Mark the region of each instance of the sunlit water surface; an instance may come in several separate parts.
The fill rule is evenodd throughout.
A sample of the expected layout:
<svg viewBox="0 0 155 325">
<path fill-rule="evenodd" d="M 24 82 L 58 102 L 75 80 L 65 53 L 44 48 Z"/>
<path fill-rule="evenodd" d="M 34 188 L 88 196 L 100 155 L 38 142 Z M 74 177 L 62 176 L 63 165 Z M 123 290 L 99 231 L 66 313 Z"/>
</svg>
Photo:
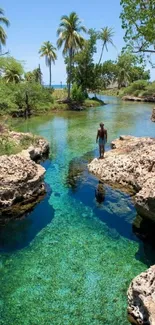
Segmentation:
<svg viewBox="0 0 155 325">
<path fill-rule="evenodd" d="M 152 105 L 139 103 L 124 103 L 114 97 L 103 97 L 108 105 L 97 108 L 91 108 L 86 111 L 78 112 L 68 112 L 33 118 L 27 121 L 18 120 L 12 122 L 18 130 L 25 132 L 29 131 L 43 136 L 49 141 L 51 150 L 50 159 L 42 164 L 46 169 L 45 181 L 47 185 L 47 194 L 45 198 L 34 210 L 21 220 L 16 220 L 0 228 L 0 248 L 1 296 L 0 305 L 1 317 L 0 324 L 13 325 L 127 325 L 126 312 L 127 303 L 126 298 L 126 292 L 132 278 L 144 270 L 155 261 L 154 253 L 147 243 L 140 241 L 133 232 L 132 225 L 133 221 L 136 217 L 136 212 L 132 200 L 129 196 L 104 185 L 102 202 L 98 202 L 95 197 L 95 191 L 98 185 L 98 180 L 87 172 L 87 163 L 99 153 L 95 142 L 96 132 L 99 122 L 103 120 L 108 131 L 108 142 L 107 149 L 109 149 L 111 140 L 122 134 L 129 134 L 139 136 L 155 136 L 155 125 L 150 120 Z"/>
</svg>

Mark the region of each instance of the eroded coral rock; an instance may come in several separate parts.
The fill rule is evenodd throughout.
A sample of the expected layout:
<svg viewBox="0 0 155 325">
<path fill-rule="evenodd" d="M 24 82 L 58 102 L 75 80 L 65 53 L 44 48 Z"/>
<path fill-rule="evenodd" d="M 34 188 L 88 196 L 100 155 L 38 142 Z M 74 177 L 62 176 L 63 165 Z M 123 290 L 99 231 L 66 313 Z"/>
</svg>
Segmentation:
<svg viewBox="0 0 155 325">
<path fill-rule="evenodd" d="M 155 265 L 151 267 L 147 270 L 148 271 L 142 273 L 133 279 L 133 280 L 130 285 L 127 293 L 128 299 L 128 317 L 129 321 L 133 324 L 142 325 L 155 325 Z"/>
<path fill-rule="evenodd" d="M 155 122 L 155 107 L 154 109 L 153 107 L 152 114 L 151 118 L 152 122 Z"/>
<path fill-rule="evenodd" d="M 112 151 L 106 152 L 104 160 L 95 159 L 88 165 L 89 171 L 100 177 L 102 181 L 109 183 L 116 183 L 129 187 L 133 188 L 137 193 L 135 197 L 136 206 L 138 213 L 144 216 L 155 220 L 155 138 L 139 138 L 131 136 L 121 136 L 120 138 L 112 142 Z"/>
<path fill-rule="evenodd" d="M 32 197 L 40 194 L 44 192 L 45 190 L 43 179 L 44 173 L 45 173 L 45 169 L 31 160 L 30 157 L 23 157 L 21 153 L 17 155 L 3 156 L 0 157 L 0 214 L 6 209 L 10 207 L 17 202 L 26 201 Z"/>
<path fill-rule="evenodd" d="M 30 205 L 34 205 L 33 203 L 37 201 L 45 192 L 45 185 L 43 180 L 45 169 L 33 161 L 39 160 L 48 155 L 49 150 L 49 146 L 48 142 L 44 139 L 40 137 L 34 135 L 30 133 L 21 133 L 12 131 L 12 132 L 6 129 L 5 134 L 8 139 L 12 139 L 14 143 L 22 147 L 26 148 L 16 155 L 12 155 L 8 156 L 6 155 L 0 156 L 0 216 L 5 215 L 11 215 L 11 211 L 16 211 L 16 215 L 20 214 L 30 208 Z M 18 211 L 18 207 L 22 207 L 19 209 L 22 211 Z"/>
</svg>

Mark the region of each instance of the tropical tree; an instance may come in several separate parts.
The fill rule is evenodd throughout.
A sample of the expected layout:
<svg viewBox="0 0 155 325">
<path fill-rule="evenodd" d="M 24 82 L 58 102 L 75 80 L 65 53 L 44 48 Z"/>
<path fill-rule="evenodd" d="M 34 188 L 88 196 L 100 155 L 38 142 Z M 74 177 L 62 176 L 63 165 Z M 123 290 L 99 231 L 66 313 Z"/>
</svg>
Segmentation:
<svg viewBox="0 0 155 325">
<path fill-rule="evenodd" d="M 0 8 L 0 53 L 1 51 L 2 45 L 5 45 L 6 43 L 7 34 L 6 33 L 3 27 L 1 26 L 5 25 L 7 28 L 9 25 L 10 24 L 8 19 L 4 16 L 4 12 L 2 8 Z"/>
<path fill-rule="evenodd" d="M 97 32 L 94 32 L 96 31 L 92 29 L 88 31 L 89 36 L 89 40 L 85 40 L 82 50 L 75 54 L 74 59 L 74 65 L 72 73 L 73 77 L 73 81 L 79 86 L 81 86 L 83 91 L 86 93 L 88 89 L 91 90 L 94 84 L 94 61 L 93 57 L 97 50 L 96 47 L 97 36 Z"/>
<path fill-rule="evenodd" d="M 145 53 L 155 53 L 155 0 L 121 0 L 122 11 L 120 16 L 122 20 L 122 26 L 125 31 L 125 36 L 124 38 L 128 45 L 134 52 Z"/>
<path fill-rule="evenodd" d="M 69 58 L 68 69 L 68 99 L 70 99 L 71 86 L 72 76 L 72 70 L 73 58 L 76 52 L 80 49 L 82 49 L 84 43 L 84 39 L 80 33 L 82 32 L 86 32 L 86 28 L 82 25 L 80 20 L 78 16 L 75 12 L 73 12 L 68 16 L 64 15 L 61 17 L 61 21 L 59 25 L 59 27 L 57 31 L 58 40 L 57 41 L 57 46 L 59 50 L 63 45 L 63 55 L 68 57 Z"/>
<path fill-rule="evenodd" d="M 39 51 L 39 53 L 41 57 L 45 57 L 45 62 L 49 69 L 49 85 L 51 88 L 52 78 L 52 73 L 51 69 L 52 63 L 55 64 L 55 60 L 57 59 L 56 49 L 50 41 L 45 41 L 47 42 L 44 42 Z"/>
<path fill-rule="evenodd" d="M 108 44 L 110 44 L 115 47 L 115 46 L 112 39 L 114 35 L 114 33 L 113 28 L 106 27 L 102 28 L 100 33 L 99 34 L 99 38 L 102 42 L 102 48 L 100 57 L 99 62 L 100 65 L 102 58 L 104 50 L 104 47 L 108 52 Z"/>
<path fill-rule="evenodd" d="M 18 83 L 21 80 L 24 73 L 23 62 L 21 62 L 12 57 L 0 57 L 0 74 L 3 80 L 3 77 L 7 83 L 10 82 Z"/>
<path fill-rule="evenodd" d="M 3 77 L 6 81 L 6 83 L 12 82 L 15 83 L 19 83 L 21 81 L 21 77 L 18 73 L 16 69 L 7 69 L 5 72 L 4 77 Z"/>
</svg>

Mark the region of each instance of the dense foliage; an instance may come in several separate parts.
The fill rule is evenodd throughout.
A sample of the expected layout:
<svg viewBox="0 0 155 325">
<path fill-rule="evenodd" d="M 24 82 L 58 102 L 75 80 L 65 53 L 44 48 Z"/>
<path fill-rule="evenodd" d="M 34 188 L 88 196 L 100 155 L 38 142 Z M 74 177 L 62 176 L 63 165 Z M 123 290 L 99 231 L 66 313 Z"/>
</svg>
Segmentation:
<svg viewBox="0 0 155 325">
<path fill-rule="evenodd" d="M 129 86 L 122 91 L 120 95 L 122 96 L 127 95 L 143 97 L 155 97 L 155 82 L 153 82 L 151 83 L 145 80 L 138 80 L 134 82 Z"/>
<path fill-rule="evenodd" d="M 148 53 L 155 53 L 155 0 L 121 0 L 122 10 L 121 16 L 122 20 L 122 27 L 126 30 L 125 35 L 125 40 L 129 46 L 137 52 Z"/>
<path fill-rule="evenodd" d="M 37 114 L 37 113 L 49 110 L 53 102 L 52 93 L 51 95 L 51 90 L 47 89 L 43 87 L 38 83 L 27 82 L 25 81 L 18 84 L 14 83 L 10 83 L 6 84 L 2 79 L 0 82 L 0 115 L 7 114 L 11 114 L 14 116 L 25 116 L 26 113 L 28 115 L 34 112 Z"/>
</svg>

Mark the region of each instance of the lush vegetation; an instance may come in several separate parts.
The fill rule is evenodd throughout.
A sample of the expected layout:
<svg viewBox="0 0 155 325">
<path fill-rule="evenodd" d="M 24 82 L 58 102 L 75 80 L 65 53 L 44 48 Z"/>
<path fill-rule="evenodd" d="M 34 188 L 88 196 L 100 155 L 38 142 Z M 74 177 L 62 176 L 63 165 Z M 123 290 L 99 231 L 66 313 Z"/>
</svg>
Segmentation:
<svg viewBox="0 0 155 325">
<path fill-rule="evenodd" d="M 39 51 L 40 57 L 44 57 L 47 66 L 49 70 L 49 88 L 42 87 L 42 74 L 40 65 L 33 70 L 26 72 L 24 68 L 24 62 L 20 62 L 10 56 L 0 55 L 0 115 L 11 114 L 14 116 L 29 116 L 32 114 L 39 114 L 49 110 L 73 108 L 77 105 L 82 106 L 92 105 L 88 97 L 89 92 L 94 93 L 96 99 L 96 94 L 106 89 L 114 87 L 120 89 L 127 87 L 124 93 L 128 91 L 137 94 L 139 90 L 151 92 L 152 86 L 147 82 L 150 78 L 150 72 L 145 70 L 145 64 L 129 50 L 122 52 L 114 62 L 110 60 L 106 61 L 103 60 L 104 50 L 108 50 L 109 45 L 115 47 L 113 40 L 114 31 L 110 26 L 103 27 L 98 32 L 94 28 L 87 30 L 83 25 L 75 12 L 71 12 L 68 16 L 64 15 L 61 17 L 59 26 L 57 32 L 57 48 L 62 48 L 67 74 L 67 90 L 59 92 L 58 96 L 52 88 L 52 64 L 55 64 L 57 57 L 57 50 L 55 46 L 49 41 L 44 42 Z M 134 11 L 140 10 L 138 21 L 142 21 L 140 14 L 142 12 L 141 1 L 137 1 L 137 5 L 131 6 L 131 2 L 126 0 L 121 0 L 123 10 L 121 15 L 123 23 L 123 28 L 126 28 L 126 40 L 139 41 L 143 35 L 143 39 L 145 39 L 145 45 L 150 46 L 153 41 L 153 33 L 148 38 L 147 34 L 150 27 L 147 20 L 145 20 L 144 28 L 137 29 L 137 33 L 134 38 L 132 37 L 134 22 L 132 26 L 131 17 Z M 0 8 L 0 51 L 4 45 L 5 47 L 7 35 L 2 26 L 9 27 L 9 20 L 4 16 L 4 11 Z M 100 51 L 98 64 L 94 59 L 98 47 Z M 146 4 L 145 9 L 148 14 L 151 9 L 150 4 Z M 142 84 L 147 85 L 145 89 L 134 88 L 140 86 L 140 79 Z M 99 104 L 95 99 L 93 107 Z M 99 41 L 100 47 L 98 46 Z"/>
<path fill-rule="evenodd" d="M 120 95 L 120 96 L 131 95 L 129 96 L 144 97 L 155 97 L 155 82 L 150 83 L 145 80 L 139 80 L 132 83 L 132 84 L 124 89 L 121 90 Z"/>
<path fill-rule="evenodd" d="M 122 26 L 125 30 L 125 40 L 127 43 L 128 47 L 138 53 L 155 53 L 155 27 L 154 29 L 155 23 L 155 1 L 153 0 L 146 1 L 142 0 L 121 0 L 122 10 L 121 16 L 122 20 Z"/>
</svg>

